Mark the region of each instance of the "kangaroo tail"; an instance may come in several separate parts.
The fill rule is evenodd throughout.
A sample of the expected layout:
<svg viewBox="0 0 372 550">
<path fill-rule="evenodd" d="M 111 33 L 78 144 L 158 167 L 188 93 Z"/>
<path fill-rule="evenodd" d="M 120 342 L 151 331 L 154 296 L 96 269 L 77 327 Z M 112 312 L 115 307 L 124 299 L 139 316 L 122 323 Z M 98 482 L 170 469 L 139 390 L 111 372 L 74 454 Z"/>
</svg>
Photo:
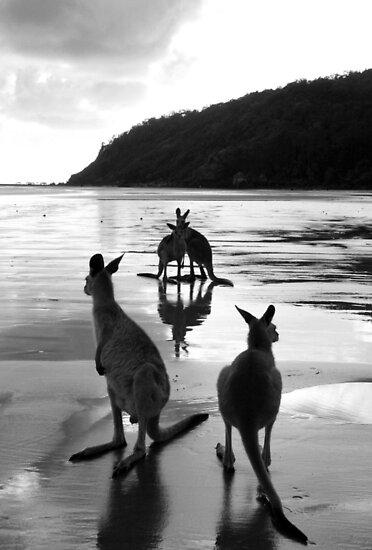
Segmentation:
<svg viewBox="0 0 372 550">
<path fill-rule="evenodd" d="M 188 431 L 202 422 L 208 419 L 209 415 L 206 413 L 199 413 L 187 417 L 167 427 L 163 427 L 159 425 L 159 415 L 156 416 L 148 420 L 147 428 L 147 432 L 150 438 L 157 442 L 164 442 L 169 440 L 184 432 Z"/>
<path fill-rule="evenodd" d="M 137 273 L 137 276 L 144 277 L 153 278 L 158 279 L 159 278 L 157 274 L 149 273 Z"/>
<path fill-rule="evenodd" d="M 228 279 L 224 278 L 220 278 L 215 275 L 213 270 L 213 266 L 212 263 L 205 264 L 207 271 L 208 275 L 212 281 L 216 284 L 219 284 L 233 287 L 234 285 L 232 281 Z"/>
<path fill-rule="evenodd" d="M 283 512 L 273 512 L 273 521 L 279 532 L 280 532 L 284 535 L 305 545 L 307 545 L 308 537 L 299 529 L 292 523 L 287 519 Z"/>
<path fill-rule="evenodd" d="M 164 269 L 164 266 L 162 262 L 160 261 L 159 260 L 158 272 L 157 274 L 147 273 L 138 273 L 137 276 L 159 279 Z"/>
<path fill-rule="evenodd" d="M 269 502 L 273 517 L 273 521 L 279 532 L 303 544 L 307 544 L 308 537 L 288 520 L 284 514 L 281 501 L 272 483 L 269 475 L 267 471 L 259 449 L 258 434 L 255 430 L 247 430 L 241 432 L 242 440 L 253 469 L 258 479 L 261 489 L 266 496 Z"/>
<path fill-rule="evenodd" d="M 220 278 L 216 277 L 212 278 L 213 279 L 211 280 L 217 284 L 226 285 L 224 286 L 229 286 L 233 287 L 234 285 L 232 281 L 228 279 L 224 278 Z"/>
</svg>

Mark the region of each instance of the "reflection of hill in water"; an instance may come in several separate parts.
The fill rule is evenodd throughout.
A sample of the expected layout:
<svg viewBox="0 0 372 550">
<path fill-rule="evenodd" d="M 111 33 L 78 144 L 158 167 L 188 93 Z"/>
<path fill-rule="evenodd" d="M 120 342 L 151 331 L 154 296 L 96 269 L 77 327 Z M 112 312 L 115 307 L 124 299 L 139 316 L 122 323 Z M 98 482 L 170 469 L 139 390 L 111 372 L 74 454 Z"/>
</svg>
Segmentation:
<svg viewBox="0 0 372 550">
<path fill-rule="evenodd" d="M 181 287 L 181 283 L 178 283 L 176 289 L 176 295 L 171 297 L 167 292 L 168 286 L 166 282 L 159 281 L 158 294 L 158 311 L 160 318 L 164 324 L 170 325 L 172 329 L 172 339 L 175 344 L 175 356 L 179 358 L 181 348 L 186 354 L 188 346 L 186 339 L 186 333 L 196 326 L 201 325 L 211 312 L 212 295 L 214 283 L 210 283 L 204 291 L 205 281 L 195 281 L 185 287 Z M 187 301 L 183 298 L 181 288 L 189 288 L 189 293 Z M 174 288 L 172 284 L 169 288 Z"/>
</svg>

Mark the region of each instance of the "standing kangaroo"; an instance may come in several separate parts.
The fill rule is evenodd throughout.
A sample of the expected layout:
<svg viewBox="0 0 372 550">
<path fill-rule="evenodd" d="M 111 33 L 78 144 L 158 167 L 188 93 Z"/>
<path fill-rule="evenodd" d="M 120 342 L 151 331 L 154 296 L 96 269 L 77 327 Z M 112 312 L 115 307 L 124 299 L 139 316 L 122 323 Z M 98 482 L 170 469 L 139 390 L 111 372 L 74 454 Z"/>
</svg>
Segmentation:
<svg viewBox="0 0 372 550">
<path fill-rule="evenodd" d="M 183 265 L 184 257 L 187 249 L 185 239 L 185 231 L 189 225 L 189 221 L 182 226 L 175 226 L 167 222 L 168 227 L 173 231 L 170 235 L 166 235 L 161 241 L 158 246 L 157 253 L 159 257 L 158 274 L 144 273 L 138 273 L 139 276 L 155 278 L 159 279 L 163 272 L 163 280 L 167 281 L 167 267 L 170 262 L 175 260 L 177 263 L 177 279 L 180 280 L 181 274 L 181 269 Z"/>
<path fill-rule="evenodd" d="M 91 257 L 89 265 L 90 269 L 84 289 L 86 294 L 92 296 L 94 326 L 97 345 L 95 360 L 98 373 L 106 377 L 108 392 L 112 410 L 114 429 L 113 437 L 110 442 L 87 448 L 71 456 L 70 461 L 86 459 L 126 445 L 122 420 L 122 411 L 128 412 L 132 423 L 138 423 L 138 437 L 132 454 L 118 462 L 113 471 L 113 477 L 128 470 L 146 454 L 145 438 L 147 433 L 155 442 L 165 442 L 180 433 L 193 427 L 208 418 L 208 414 L 194 414 L 164 429 L 159 424 L 160 412 L 168 401 L 170 393 L 170 384 L 165 365 L 156 346 L 142 328 L 127 316 L 115 300 L 112 279 L 112 275 L 118 270 L 122 255 L 105 266 L 102 254 L 97 254 Z"/>
<path fill-rule="evenodd" d="M 221 284 L 230 286 L 234 286 L 231 280 L 217 277 L 214 273 L 213 266 L 212 250 L 208 239 L 201 233 L 187 226 L 185 221 L 190 211 L 188 209 L 182 216 L 180 210 L 178 207 L 176 210 L 177 223 L 177 227 L 184 227 L 185 229 L 184 235 L 187 247 L 187 252 L 190 262 L 190 277 L 193 281 L 195 279 L 194 262 L 199 266 L 202 280 L 207 278 L 204 268 L 206 268 L 208 275 L 213 282 L 217 284 Z"/>
<path fill-rule="evenodd" d="M 217 384 L 219 407 L 225 426 L 225 446 L 218 443 L 216 448 L 217 456 L 222 460 L 225 471 L 233 471 L 235 458 L 232 449 L 232 425 L 239 430 L 244 447 L 260 485 L 260 489 L 266 496 L 270 504 L 274 519 L 278 529 L 282 531 L 288 536 L 306 544 L 308 538 L 285 517 L 281 501 L 271 481 L 268 471 L 271 460 L 270 446 L 271 432 L 279 410 L 282 388 L 281 374 L 276 367 L 271 345 L 280 338 L 272 321 L 275 311 L 274 305 L 270 305 L 260 320 L 236 306 L 238 310 L 249 326 L 248 343 L 248 349 L 239 354 L 234 360 L 230 366 L 223 368 L 219 375 Z M 265 428 L 265 436 L 262 457 L 259 446 L 258 433 L 261 428 Z"/>
</svg>

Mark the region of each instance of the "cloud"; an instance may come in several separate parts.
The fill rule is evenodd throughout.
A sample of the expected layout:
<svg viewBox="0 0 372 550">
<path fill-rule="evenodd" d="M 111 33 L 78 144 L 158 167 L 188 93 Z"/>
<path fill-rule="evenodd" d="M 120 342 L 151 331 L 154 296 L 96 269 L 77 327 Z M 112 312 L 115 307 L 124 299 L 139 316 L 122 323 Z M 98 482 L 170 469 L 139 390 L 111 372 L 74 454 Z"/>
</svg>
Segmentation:
<svg viewBox="0 0 372 550">
<path fill-rule="evenodd" d="M 115 118 L 115 110 L 119 113 L 134 107 L 147 96 L 149 83 L 145 80 L 153 63 L 165 56 L 174 35 L 183 24 L 196 16 L 203 0 L 109 0 L 0 0 L 0 58 L 2 65 L 2 74 L 0 78 L 0 113 L 12 119 L 33 122 L 49 127 L 69 128 L 102 126 L 107 120 Z"/>
<path fill-rule="evenodd" d="M 109 65 L 119 63 L 134 66 L 141 66 L 155 59 L 165 51 L 173 35 L 184 21 L 196 15 L 202 0 L 109 0 L 56 0 L 0 0 L 0 46 L 8 51 L 29 57 L 35 56 L 45 59 L 54 59 L 71 63 L 90 62 L 94 60 L 105 60 Z"/>
<path fill-rule="evenodd" d="M 101 125 L 107 112 L 130 105 L 134 105 L 143 98 L 146 93 L 146 87 L 143 83 L 135 81 L 122 82 L 120 81 L 95 79 L 68 74 L 53 68 L 49 71 L 47 67 L 42 70 L 34 67 L 25 67 L 9 72 L 7 77 L 3 77 L 0 81 L 0 111 L 15 119 L 57 127 L 83 127 Z"/>
<path fill-rule="evenodd" d="M 136 81 L 123 82 L 107 81 L 100 81 L 93 84 L 88 93 L 89 97 L 94 101 L 97 106 L 105 107 L 110 106 L 110 108 L 117 106 L 123 106 L 132 105 L 139 101 L 146 93 L 146 87 L 143 83 Z"/>
</svg>

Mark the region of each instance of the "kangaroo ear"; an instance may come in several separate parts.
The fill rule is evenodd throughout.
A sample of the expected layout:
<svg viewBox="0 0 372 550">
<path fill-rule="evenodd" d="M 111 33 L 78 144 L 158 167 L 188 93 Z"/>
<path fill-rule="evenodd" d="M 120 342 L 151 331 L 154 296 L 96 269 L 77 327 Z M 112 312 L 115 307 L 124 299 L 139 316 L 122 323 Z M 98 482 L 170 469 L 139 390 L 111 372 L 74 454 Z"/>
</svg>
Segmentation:
<svg viewBox="0 0 372 550">
<path fill-rule="evenodd" d="M 270 305 L 267 309 L 262 318 L 267 325 L 269 325 L 270 324 L 275 313 L 275 307 L 272 305 Z"/>
<path fill-rule="evenodd" d="M 92 277 L 98 274 L 98 273 L 104 269 L 104 260 L 102 255 L 100 254 L 96 254 L 91 257 L 89 264 L 90 272 L 90 274 Z"/>
<path fill-rule="evenodd" d="M 190 212 L 189 208 L 183 215 L 184 221 Z"/>
<path fill-rule="evenodd" d="M 252 320 L 256 319 L 253 315 L 249 313 L 235 305 L 235 306 L 237 310 L 242 316 L 248 325 L 252 322 Z"/>
<path fill-rule="evenodd" d="M 176 226 L 170 223 L 167 223 L 167 226 L 173 231 L 177 229 Z"/>
<path fill-rule="evenodd" d="M 106 269 L 111 275 L 117 272 L 119 268 L 119 265 L 124 255 L 123 253 L 122 255 L 115 259 L 110 262 L 106 267 Z"/>
<path fill-rule="evenodd" d="M 181 216 L 181 212 L 180 208 L 176 208 L 176 216 L 177 218 Z"/>
<path fill-rule="evenodd" d="M 183 227 L 185 229 L 189 226 L 190 222 L 184 222 Z"/>
</svg>

